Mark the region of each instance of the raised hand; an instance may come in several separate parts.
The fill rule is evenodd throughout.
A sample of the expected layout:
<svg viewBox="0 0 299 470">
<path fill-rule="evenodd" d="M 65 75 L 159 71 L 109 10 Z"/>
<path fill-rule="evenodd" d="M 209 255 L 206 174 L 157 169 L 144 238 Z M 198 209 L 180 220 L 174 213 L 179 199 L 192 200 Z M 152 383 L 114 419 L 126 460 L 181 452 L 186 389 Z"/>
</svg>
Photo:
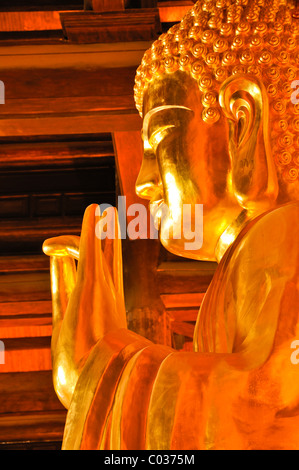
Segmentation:
<svg viewBox="0 0 299 470">
<path fill-rule="evenodd" d="M 88 207 L 85 213 L 82 228 L 81 237 L 65 236 L 47 240 L 44 244 L 43 249 L 46 254 L 51 257 L 51 284 L 53 304 L 53 326 L 52 349 L 54 380 L 55 389 L 63 404 L 68 408 L 81 370 L 93 346 L 106 334 L 114 330 L 126 328 L 126 318 L 123 289 L 122 259 L 121 244 L 119 233 L 117 212 L 115 208 L 107 209 L 106 213 L 102 216 L 97 205 L 93 205 Z M 107 224 L 115 229 L 108 233 L 103 230 Z M 79 260 L 76 272 L 75 260 Z"/>
</svg>

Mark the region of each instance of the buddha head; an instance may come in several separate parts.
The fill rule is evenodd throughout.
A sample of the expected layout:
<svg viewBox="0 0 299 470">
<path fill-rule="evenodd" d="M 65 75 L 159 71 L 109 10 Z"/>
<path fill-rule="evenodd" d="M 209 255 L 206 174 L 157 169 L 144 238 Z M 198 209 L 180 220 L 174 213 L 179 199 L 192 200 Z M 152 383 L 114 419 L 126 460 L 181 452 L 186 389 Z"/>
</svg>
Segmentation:
<svg viewBox="0 0 299 470">
<path fill-rule="evenodd" d="M 145 54 L 136 76 L 135 97 L 136 105 L 143 119 L 144 158 L 136 186 L 137 195 L 149 200 L 152 214 L 159 227 L 160 239 L 165 248 L 177 255 L 200 260 L 219 260 L 248 221 L 277 206 L 299 199 L 299 101 L 296 96 L 299 56 L 298 47 L 299 27 L 293 0 L 199 0 L 182 21 L 160 37 Z M 180 237 L 176 236 L 176 219 L 186 205 L 193 215 L 198 204 L 203 208 L 203 243 L 200 248 L 185 250 L 184 229 Z M 160 210 L 163 204 L 169 208 L 166 212 Z"/>
</svg>

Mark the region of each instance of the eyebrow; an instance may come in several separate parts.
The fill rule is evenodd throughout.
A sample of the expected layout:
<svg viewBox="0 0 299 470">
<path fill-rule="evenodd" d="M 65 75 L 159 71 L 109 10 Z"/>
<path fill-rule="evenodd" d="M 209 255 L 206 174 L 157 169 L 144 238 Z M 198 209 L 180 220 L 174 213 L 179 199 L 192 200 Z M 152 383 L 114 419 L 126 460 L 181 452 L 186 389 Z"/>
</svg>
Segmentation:
<svg viewBox="0 0 299 470">
<path fill-rule="evenodd" d="M 180 109 L 189 111 L 193 111 L 189 108 L 184 106 L 174 105 L 165 105 L 163 106 L 157 107 L 148 112 L 144 118 L 143 123 L 142 135 L 144 141 L 148 141 L 148 133 L 149 123 L 152 117 L 156 114 L 168 109 Z"/>
</svg>

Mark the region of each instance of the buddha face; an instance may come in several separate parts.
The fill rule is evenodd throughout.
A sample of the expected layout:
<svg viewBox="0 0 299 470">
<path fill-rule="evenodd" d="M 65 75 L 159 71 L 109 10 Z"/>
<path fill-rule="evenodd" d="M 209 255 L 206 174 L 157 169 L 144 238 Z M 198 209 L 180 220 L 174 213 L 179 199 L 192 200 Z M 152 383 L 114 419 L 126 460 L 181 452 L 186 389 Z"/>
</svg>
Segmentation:
<svg viewBox="0 0 299 470">
<path fill-rule="evenodd" d="M 227 119 L 223 114 L 214 124 L 208 124 L 202 119 L 203 105 L 201 101 L 202 95 L 195 80 L 185 72 L 178 71 L 173 74 L 156 79 L 151 82 L 144 97 L 144 124 L 143 128 L 144 156 L 141 170 L 136 185 L 137 194 L 141 197 L 149 200 L 151 213 L 159 230 L 160 239 L 165 248 L 174 254 L 194 259 L 215 261 L 215 249 L 221 236 L 238 218 L 243 211 L 232 190 L 232 177 L 231 160 L 229 154 L 229 127 Z M 203 229 L 203 243 L 192 245 L 191 235 Z M 199 206 L 203 208 L 203 219 L 200 216 Z M 169 210 L 162 210 L 166 205 Z"/>
<path fill-rule="evenodd" d="M 209 260 L 219 259 L 247 221 L 279 204 L 284 204 L 299 197 L 298 148 L 298 105 L 291 102 L 292 84 L 298 74 L 297 53 L 298 24 L 292 1 L 285 2 L 254 0 L 224 2 L 199 0 L 181 21 L 160 37 L 145 54 L 137 71 L 134 90 L 137 109 L 144 116 L 144 160 L 137 184 L 137 195 L 150 200 L 153 214 L 159 227 L 162 244 L 173 253 L 191 258 Z M 190 241 L 190 233 L 183 222 L 182 231 L 178 222 L 186 205 L 191 207 L 193 230 L 196 231 L 196 206 L 203 205 L 203 244 L 186 249 L 186 241 Z M 160 210 L 163 203 L 168 207 L 168 211 Z"/>
</svg>

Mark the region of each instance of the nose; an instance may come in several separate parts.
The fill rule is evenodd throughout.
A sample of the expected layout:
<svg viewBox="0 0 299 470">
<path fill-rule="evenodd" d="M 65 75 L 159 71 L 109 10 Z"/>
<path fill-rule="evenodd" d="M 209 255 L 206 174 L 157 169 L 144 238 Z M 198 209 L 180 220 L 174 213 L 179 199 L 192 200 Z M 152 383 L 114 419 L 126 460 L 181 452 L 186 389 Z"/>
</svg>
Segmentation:
<svg viewBox="0 0 299 470">
<path fill-rule="evenodd" d="M 136 194 L 141 198 L 151 200 L 157 192 L 162 190 L 162 184 L 159 170 L 158 165 L 155 154 L 149 151 L 146 151 L 143 160 L 140 172 L 137 179 L 135 188 L 136 190 Z"/>
</svg>

